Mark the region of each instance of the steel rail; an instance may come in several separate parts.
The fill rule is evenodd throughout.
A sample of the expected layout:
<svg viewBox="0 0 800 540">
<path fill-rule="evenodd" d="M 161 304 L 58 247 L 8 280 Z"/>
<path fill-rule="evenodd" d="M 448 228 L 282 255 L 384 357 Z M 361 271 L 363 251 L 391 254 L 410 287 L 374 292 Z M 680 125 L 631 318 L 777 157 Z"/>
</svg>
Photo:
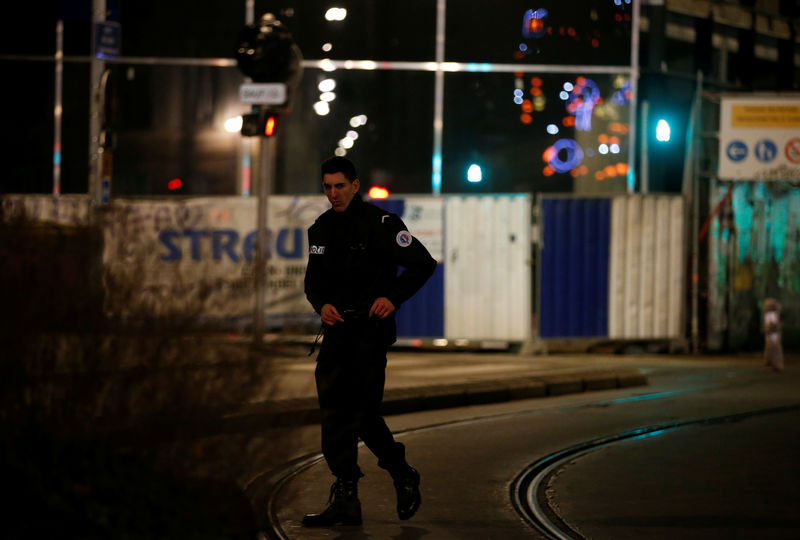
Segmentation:
<svg viewBox="0 0 800 540">
<path fill-rule="evenodd" d="M 614 443 L 627 440 L 640 439 L 659 435 L 691 426 L 716 424 L 741 421 L 752 417 L 789 412 L 800 410 L 800 403 L 727 415 L 682 421 L 640 428 L 583 442 L 551 454 L 532 463 L 515 478 L 510 487 L 511 500 L 515 509 L 526 522 L 549 539 L 560 540 L 584 540 L 584 536 L 569 526 L 565 520 L 547 502 L 546 493 L 547 481 L 555 471 L 565 463 Z"/>
<path fill-rule="evenodd" d="M 754 415 L 776 413 L 800 409 L 800 403 L 792 405 L 715 417 L 696 419 L 636 429 L 587 441 L 543 457 L 525 468 L 511 483 L 510 493 L 513 506 L 525 521 L 549 539 L 582 539 L 582 536 L 556 536 L 565 533 L 549 517 L 541 522 L 527 510 L 534 506 L 528 502 L 528 489 L 541 469 L 547 468 L 548 472 L 567 459 L 572 459 L 597 449 L 604 445 L 624 440 L 658 435 L 662 431 L 698 424 L 705 424 L 743 419 Z M 738 386 L 750 382 L 728 382 L 722 385 L 706 385 L 691 389 L 657 392 L 558 407 L 498 414 L 466 419 L 447 421 L 394 432 L 395 437 L 411 434 L 417 434 L 453 426 L 461 426 L 506 418 L 536 415 L 559 410 L 570 410 L 647 400 L 664 399 L 681 395 L 705 391 L 713 388 Z M 275 503 L 278 493 L 292 478 L 324 460 L 322 453 L 315 452 L 297 458 L 270 474 L 260 473 L 249 480 L 244 487 L 245 492 L 254 484 L 268 477 L 270 486 L 266 506 L 269 529 L 261 531 L 260 538 L 274 540 L 290 540 L 280 523 Z M 525 485 L 524 498 L 518 496 Z M 536 486 L 539 490 L 544 475 Z M 541 514 L 545 511 L 540 507 L 537 512 Z M 571 530 L 570 534 L 579 534 Z M 558 521 L 557 516 L 551 516 Z"/>
</svg>

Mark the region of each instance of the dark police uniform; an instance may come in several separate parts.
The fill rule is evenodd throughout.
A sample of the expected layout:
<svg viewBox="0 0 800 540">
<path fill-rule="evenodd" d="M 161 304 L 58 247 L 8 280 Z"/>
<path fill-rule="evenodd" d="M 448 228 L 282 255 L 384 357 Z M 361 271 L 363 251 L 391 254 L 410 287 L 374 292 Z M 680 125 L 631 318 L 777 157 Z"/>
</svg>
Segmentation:
<svg viewBox="0 0 800 540">
<path fill-rule="evenodd" d="M 416 292 L 434 272 L 436 263 L 424 246 L 410 234 L 399 217 L 363 201 L 357 193 L 343 212 L 327 211 L 308 229 L 309 259 L 305 277 L 305 294 L 318 314 L 325 304 L 332 304 L 345 320 L 326 327 L 315 374 L 322 419 L 322 450 L 331 471 L 337 478 L 355 480 L 363 476 L 357 464 L 357 445 L 359 436 L 379 460 L 379 466 L 390 471 L 406 465 L 403 445 L 395 441 L 380 412 L 384 388 L 387 347 L 396 341 L 395 311 L 386 319 L 368 318 L 370 307 L 377 298 L 386 297 L 398 308 Z M 398 267 L 404 268 L 398 276 Z"/>
</svg>

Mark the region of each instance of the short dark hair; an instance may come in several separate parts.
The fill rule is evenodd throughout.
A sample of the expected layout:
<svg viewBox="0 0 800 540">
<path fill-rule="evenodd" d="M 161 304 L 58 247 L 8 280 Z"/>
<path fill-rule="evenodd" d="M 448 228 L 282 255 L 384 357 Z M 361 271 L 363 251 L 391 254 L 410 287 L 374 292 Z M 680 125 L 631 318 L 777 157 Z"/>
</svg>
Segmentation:
<svg viewBox="0 0 800 540">
<path fill-rule="evenodd" d="M 330 158 L 329 158 L 322 163 L 321 170 L 322 175 L 329 174 L 334 174 L 340 172 L 351 182 L 358 178 L 354 164 L 347 158 L 339 156 L 335 156 Z"/>
</svg>

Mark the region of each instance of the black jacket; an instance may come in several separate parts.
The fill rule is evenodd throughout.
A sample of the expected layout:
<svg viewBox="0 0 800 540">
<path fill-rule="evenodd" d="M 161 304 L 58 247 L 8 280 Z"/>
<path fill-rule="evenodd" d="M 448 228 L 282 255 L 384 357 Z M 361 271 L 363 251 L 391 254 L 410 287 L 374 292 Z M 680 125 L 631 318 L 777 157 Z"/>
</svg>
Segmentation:
<svg viewBox="0 0 800 540">
<path fill-rule="evenodd" d="M 399 217 L 363 201 L 357 193 L 345 211 L 338 213 L 331 209 L 322 214 L 308 230 L 309 257 L 305 278 L 305 295 L 318 314 L 324 304 L 333 304 L 342 316 L 347 309 L 364 315 L 378 297 L 386 297 L 398 308 L 422 287 L 436 269 L 436 262 L 422 244 L 409 233 L 405 225 Z M 394 335 L 394 313 L 389 322 Z M 404 268 L 398 276 L 398 267 Z"/>
</svg>

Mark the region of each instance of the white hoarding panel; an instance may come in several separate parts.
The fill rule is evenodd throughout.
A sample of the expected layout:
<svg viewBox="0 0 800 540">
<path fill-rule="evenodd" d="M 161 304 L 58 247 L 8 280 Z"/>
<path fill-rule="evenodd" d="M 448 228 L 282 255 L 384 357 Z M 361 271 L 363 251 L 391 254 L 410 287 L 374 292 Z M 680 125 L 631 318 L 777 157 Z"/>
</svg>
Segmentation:
<svg viewBox="0 0 800 540">
<path fill-rule="evenodd" d="M 678 196 L 628 195 L 613 197 L 612 204 L 609 277 L 609 337 L 617 339 L 652 339 L 680 337 L 684 291 L 683 229 L 684 225 L 683 200 Z"/>
<path fill-rule="evenodd" d="M 627 219 L 627 200 L 623 197 L 614 197 L 611 202 L 610 246 L 609 251 L 609 284 L 608 307 L 608 333 L 610 337 L 622 336 L 625 332 L 625 304 L 626 284 L 624 268 L 626 267 L 627 247 L 626 237 L 628 229 L 626 225 Z"/>
<path fill-rule="evenodd" d="M 496 196 L 452 196 L 445 199 L 445 338 L 458 339 L 524 341 L 529 338 L 531 331 L 531 199 L 525 195 L 500 195 Z"/>
<path fill-rule="evenodd" d="M 727 180 L 783 180 L 800 178 L 800 96 L 777 96 L 771 97 L 749 96 L 726 96 L 721 99 L 720 119 L 719 178 Z"/>
<path fill-rule="evenodd" d="M 404 198 L 404 212 L 401 217 L 411 233 L 427 248 L 433 258 L 439 262 L 443 262 L 443 228 L 444 224 L 443 217 L 443 201 L 439 198 L 428 196 L 410 196 Z"/>
</svg>

